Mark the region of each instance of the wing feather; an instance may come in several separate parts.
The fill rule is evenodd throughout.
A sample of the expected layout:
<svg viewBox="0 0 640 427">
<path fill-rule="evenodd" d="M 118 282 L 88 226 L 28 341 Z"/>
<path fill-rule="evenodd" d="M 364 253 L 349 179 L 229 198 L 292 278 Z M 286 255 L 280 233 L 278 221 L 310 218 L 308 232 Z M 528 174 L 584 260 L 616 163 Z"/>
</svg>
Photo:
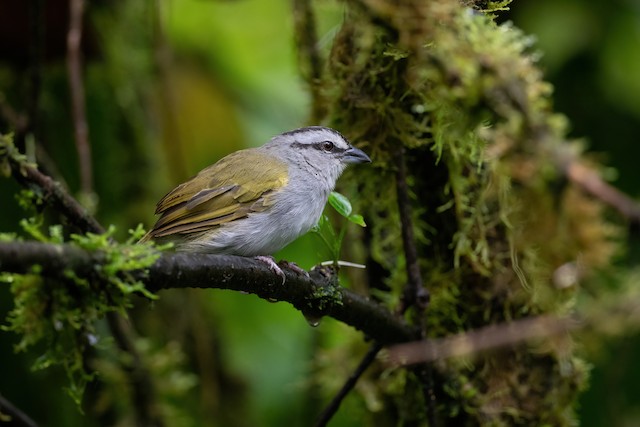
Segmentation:
<svg viewBox="0 0 640 427">
<path fill-rule="evenodd" d="M 150 233 L 151 237 L 164 237 L 176 234 L 180 235 L 203 232 L 226 223 L 245 217 L 252 212 L 262 212 L 274 203 L 270 195 L 288 183 L 288 168 L 286 163 L 258 149 L 249 149 L 233 153 L 201 171 L 198 175 L 177 187 L 158 202 L 156 213 L 161 215 L 156 224 Z"/>
</svg>

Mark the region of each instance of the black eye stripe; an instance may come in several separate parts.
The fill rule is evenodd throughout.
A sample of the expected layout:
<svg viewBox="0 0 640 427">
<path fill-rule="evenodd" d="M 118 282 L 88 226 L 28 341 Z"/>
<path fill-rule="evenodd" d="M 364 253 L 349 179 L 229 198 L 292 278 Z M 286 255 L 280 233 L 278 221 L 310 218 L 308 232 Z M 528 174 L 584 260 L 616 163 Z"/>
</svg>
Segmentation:
<svg viewBox="0 0 640 427">
<path fill-rule="evenodd" d="M 340 153 L 345 152 L 348 148 L 342 148 L 337 146 L 330 141 L 319 141 L 321 142 L 316 142 L 308 144 L 304 144 L 299 142 L 293 142 L 290 146 L 302 149 L 308 149 L 312 148 L 321 151 L 326 152 L 323 145 L 327 142 L 331 142 L 333 144 L 333 148 L 330 153 Z"/>
<path fill-rule="evenodd" d="M 313 144 L 312 143 L 313 147 L 321 151 L 336 153 L 340 153 L 346 151 L 346 150 L 337 146 L 331 141 L 322 141 Z M 328 147 L 329 143 L 332 146 Z"/>
</svg>

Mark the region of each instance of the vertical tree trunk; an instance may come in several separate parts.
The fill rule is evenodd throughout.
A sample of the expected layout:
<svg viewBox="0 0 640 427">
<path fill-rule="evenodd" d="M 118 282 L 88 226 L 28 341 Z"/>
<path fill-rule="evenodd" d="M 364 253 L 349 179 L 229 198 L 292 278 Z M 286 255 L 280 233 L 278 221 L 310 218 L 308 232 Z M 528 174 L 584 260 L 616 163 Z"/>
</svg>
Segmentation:
<svg viewBox="0 0 640 427">
<path fill-rule="evenodd" d="M 455 0 L 390 2 L 384 1 L 349 1 L 344 24 L 334 40 L 316 111 L 328 111 L 326 120 L 373 156 L 374 166 L 351 171 L 356 177 L 344 179 L 347 194 L 360 194 L 358 203 L 368 222 L 363 248 L 368 257 L 368 286 L 377 296 L 400 303 L 407 281 L 407 248 L 401 236 L 402 213 L 398 210 L 398 152 L 404 152 L 413 238 L 418 257 L 419 272 L 431 297 L 425 313 L 413 306 L 408 311 L 414 322 L 423 324 L 428 337 L 443 337 L 490 324 L 500 323 L 541 313 L 569 313 L 576 289 L 575 282 L 564 288 L 551 279 L 559 267 L 581 261 L 580 277 L 606 265 L 616 248 L 614 227 L 604 222 L 600 205 L 567 182 L 558 166 L 568 151 L 564 136 L 564 120 L 550 111 L 550 86 L 543 81 L 528 50 L 531 41 L 512 26 L 495 24 L 491 14 Z M 518 347 L 478 355 L 471 361 L 438 361 L 434 366 L 433 389 L 437 420 L 455 420 L 457 425 L 570 425 L 574 422 L 573 406 L 587 375 L 585 364 L 575 354 L 570 338 Z M 378 394 L 387 400 L 386 412 L 410 424 L 427 419 L 425 398 L 418 385 L 425 380 L 399 370 L 377 382 Z"/>
</svg>

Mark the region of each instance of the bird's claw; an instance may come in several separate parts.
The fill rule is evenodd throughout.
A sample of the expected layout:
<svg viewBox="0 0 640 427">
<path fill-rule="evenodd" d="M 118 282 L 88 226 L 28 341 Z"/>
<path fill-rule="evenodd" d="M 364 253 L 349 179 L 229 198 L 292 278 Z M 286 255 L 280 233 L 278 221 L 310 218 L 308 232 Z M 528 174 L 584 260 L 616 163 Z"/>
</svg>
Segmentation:
<svg viewBox="0 0 640 427">
<path fill-rule="evenodd" d="M 287 268 L 293 271 L 299 275 L 305 276 L 305 277 L 309 278 L 309 273 L 305 270 L 297 265 L 296 263 L 287 261 L 282 261 L 281 263 Z"/>
<path fill-rule="evenodd" d="M 286 277 L 284 273 L 280 267 L 278 266 L 273 257 L 269 256 L 256 256 L 255 259 L 264 263 L 267 264 L 268 268 L 282 279 L 282 284 L 283 286 L 286 280 Z"/>
</svg>

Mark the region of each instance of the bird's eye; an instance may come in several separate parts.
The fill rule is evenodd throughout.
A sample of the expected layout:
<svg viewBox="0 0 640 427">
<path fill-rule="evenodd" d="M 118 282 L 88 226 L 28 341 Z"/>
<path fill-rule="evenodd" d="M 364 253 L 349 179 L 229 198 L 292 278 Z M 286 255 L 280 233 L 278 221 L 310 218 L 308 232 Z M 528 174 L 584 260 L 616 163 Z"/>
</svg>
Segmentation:
<svg viewBox="0 0 640 427">
<path fill-rule="evenodd" d="M 330 141 L 325 141 L 321 143 L 321 147 L 323 151 L 328 152 L 332 152 L 334 148 L 334 144 Z"/>
</svg>

